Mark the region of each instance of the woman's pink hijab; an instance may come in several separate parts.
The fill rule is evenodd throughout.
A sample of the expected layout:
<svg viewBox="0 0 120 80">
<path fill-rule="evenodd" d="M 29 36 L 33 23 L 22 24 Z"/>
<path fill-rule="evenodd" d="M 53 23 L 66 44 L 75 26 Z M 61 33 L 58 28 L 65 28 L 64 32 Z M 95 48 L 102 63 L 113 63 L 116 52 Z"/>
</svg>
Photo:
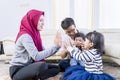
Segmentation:
<svg viewBox="0 0 120 80">
<path fill-rule="evenodd" d="M 23 18 L 21 21 L 20 30 L 17 36 L 16 41 L 17 41 L 19 37 L 23 34 L 27 34 L 26 33 L 30 35 L 32 38 L 36 47 L 37 47 L 38 51 L 42 51 L 42 41 L 40 36 L 40 32 L 37 30 L 37 26 L 39 19 L 41 15 L 44 15 L 44 12 L 42 11 L 34 10 L 30 10 Z"/>
</svg>

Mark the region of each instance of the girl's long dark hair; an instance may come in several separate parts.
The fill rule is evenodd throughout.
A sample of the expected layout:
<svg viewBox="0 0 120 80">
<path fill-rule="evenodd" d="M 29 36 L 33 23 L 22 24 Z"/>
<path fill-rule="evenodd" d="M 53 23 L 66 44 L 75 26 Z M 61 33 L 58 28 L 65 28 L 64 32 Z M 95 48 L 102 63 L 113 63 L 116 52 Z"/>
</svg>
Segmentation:
<svg viewBox="0 0 120 80">
<path fill-rule="evenodd" d="M 89 32 L 86 36 L 86 38 L 92 42 L 93 42 L 94 45 L 93 48 L 97 49 L 98 53 L 102 55 L 105 51 L 104 48 L 104 38 L 103 34 L 99 33 L 100 32 L 92 31 L 94 32 Z"/>
</svg>

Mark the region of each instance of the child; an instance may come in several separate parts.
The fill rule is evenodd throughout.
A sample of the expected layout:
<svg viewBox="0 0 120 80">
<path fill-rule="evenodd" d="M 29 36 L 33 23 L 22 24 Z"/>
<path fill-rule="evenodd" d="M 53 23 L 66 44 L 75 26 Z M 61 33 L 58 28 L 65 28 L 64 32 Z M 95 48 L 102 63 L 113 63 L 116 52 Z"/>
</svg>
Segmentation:
<svg viewBox="0 0 120 80">
<path fill-rule="evenodd" d="M 76 47 L 81 50 L 82 50 L 81 46 L 83 43 L 85 39 L 85 35 L 81 32 L 77 32 L 79 33 L 75 34 L 74 43 L 75 47 Z M 72 58 L 70 59 L 70 63 L 71 67 L 73 65 L 81 64 L 82 66 L 82 63 L 78 63 L 80 62 L 74 58 Z"/>
<path fill-rule="evenodd" d="M 68 51 L 72 57 L 80 61 L 81 63 L 81 61 L 85 63 L 84 64 L 83 66 L 79 65 L 72 66 L 67 69 L 64 74 L 62 80 L 116 80 L 116 79 L 109 75 L 103 72 L 102 53 L 103 55 L 104 49 L 104 37 L 101 33 L 94 31 L 92 32 L 90 32 L 86 35 L 84 45 L 82 45 L 82 47 L 83 51 L 82 51 L 79 49 L 75 49 L 72 47 L 71 47 L 70 43 L 67 43 L 66 46 Z"/>
</svg>

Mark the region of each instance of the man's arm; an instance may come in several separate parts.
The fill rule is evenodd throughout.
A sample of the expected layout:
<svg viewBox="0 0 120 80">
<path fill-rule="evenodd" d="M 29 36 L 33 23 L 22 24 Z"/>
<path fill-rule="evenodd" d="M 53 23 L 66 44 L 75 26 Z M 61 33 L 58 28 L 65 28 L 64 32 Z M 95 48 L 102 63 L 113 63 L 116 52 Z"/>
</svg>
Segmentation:
<svg viewBox="0 0 120 80">
<path fill-rule="evenodd" d="M 64 58 L 67 56 L 68 51 L 67 50 L 63 50 L 60 54 L 61 57 Z"/>
</svg>

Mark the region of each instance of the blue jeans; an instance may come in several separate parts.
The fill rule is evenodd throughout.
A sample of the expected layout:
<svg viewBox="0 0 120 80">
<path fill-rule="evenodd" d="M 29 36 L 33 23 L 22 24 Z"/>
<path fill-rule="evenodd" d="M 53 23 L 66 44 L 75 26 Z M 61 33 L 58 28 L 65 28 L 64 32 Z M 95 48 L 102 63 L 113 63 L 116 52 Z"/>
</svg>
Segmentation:
<svg viewBox="0 0 120 80">
<path fill-rule="evenodd" d="M 74 58 L 71 58 L 70 61 L 70 66 L 77 65 L 79 64 L 79 61 Z"/>
</svg>

